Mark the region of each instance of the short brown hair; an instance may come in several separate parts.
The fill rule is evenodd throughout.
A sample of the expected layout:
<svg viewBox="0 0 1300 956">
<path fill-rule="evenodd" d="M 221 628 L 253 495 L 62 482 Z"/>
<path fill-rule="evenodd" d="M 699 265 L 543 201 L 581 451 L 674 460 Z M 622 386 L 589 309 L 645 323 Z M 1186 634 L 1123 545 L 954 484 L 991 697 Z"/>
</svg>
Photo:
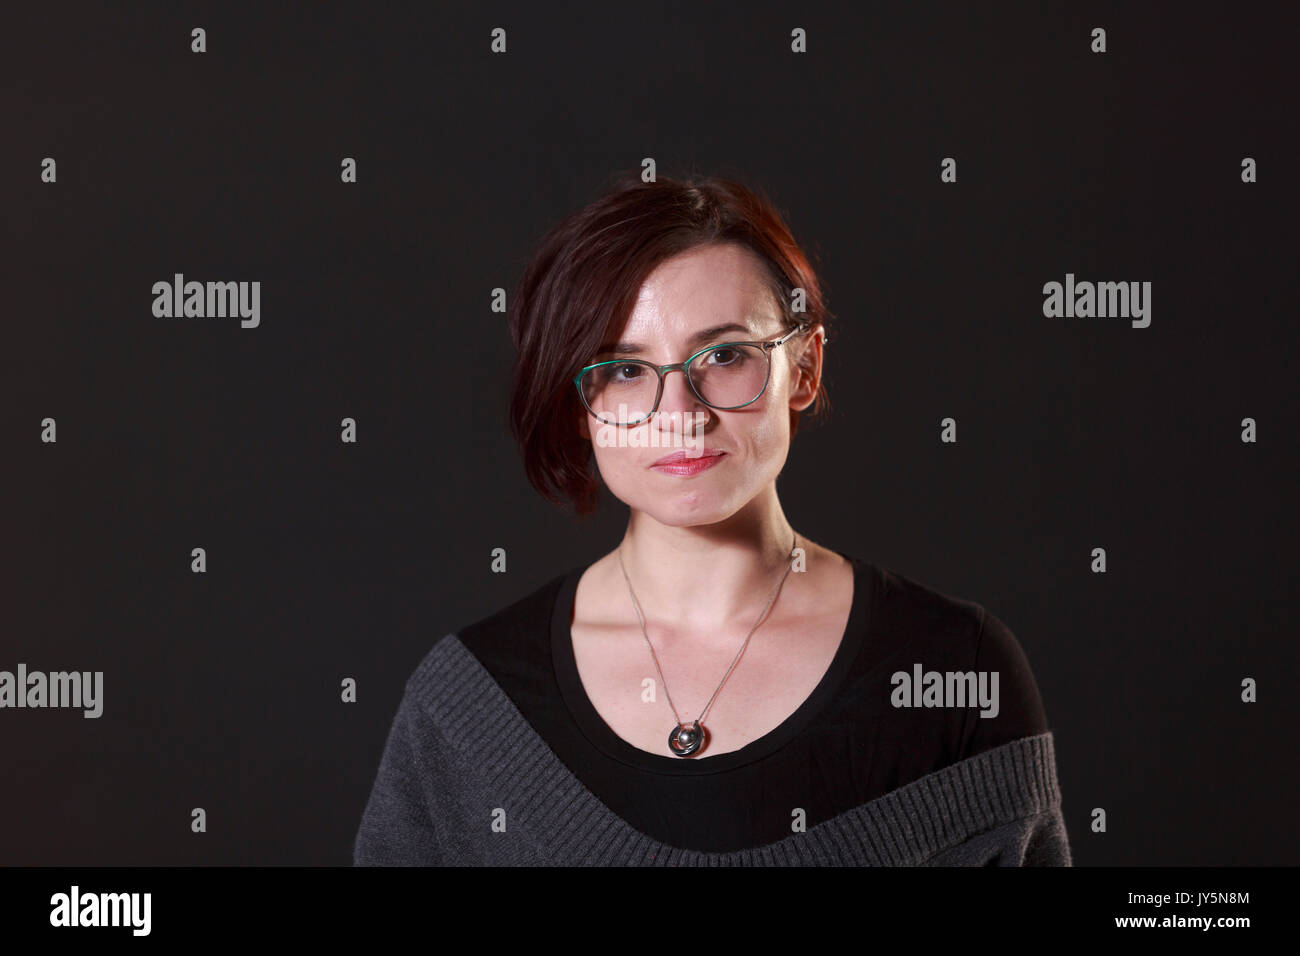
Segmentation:
<svg viewBox="0 0 1300 956">
<path fill-rule="evenodd" d="M 819 280 L 776 206 L 762 193 L 729 178 L 695 177 L 644 182 L 634 173 L 618 175 L 602 197 L 562 220 L 541 239 L 509 303 L 508 321 L 516 352 L 509 412 L 512 433 L 521 446 L 528 481 L 548 500 L 561 505 L 569 502 L 579 516 L 593 512 L 598 502 L 599 484 L 591 445 L 572 425 L 582 406 L 571 379 L 595 355 L 612 327 L 631 313 L 644 280 L 661 262 L 698 246 L 735 242 L 753 252 L 766 265 L 773 293 L 787 323 L 805 322 L 829 335 L 830 317 Z M 829 402 L 823 382 L 808 413 L 818 417 Z M 805 313 L 792 313 L 790 301 L 795 287 L 804 290 Z M 799 412 L 790 409 L 790 434 L 797 432 Z"/>
</svg>

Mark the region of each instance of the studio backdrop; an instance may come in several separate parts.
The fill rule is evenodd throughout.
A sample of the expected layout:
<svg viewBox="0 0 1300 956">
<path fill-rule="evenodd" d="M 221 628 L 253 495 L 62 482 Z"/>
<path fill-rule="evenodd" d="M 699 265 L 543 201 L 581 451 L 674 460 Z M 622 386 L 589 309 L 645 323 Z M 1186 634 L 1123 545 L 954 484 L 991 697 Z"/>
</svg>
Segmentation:
<svg viewBox="0 0 1300 956">
<path fill-rule="evenodd" d="M 1121 4 L 747 4 L 37 4 L 5 11 L 0 62 L 6 301 L 3 358 L 4 599 L 0 631 L 0 863 L 11 865 L 346 864 L 404 682 L 434 642 L 610 550 L 623 530 L 627 508 L 610 496 L 586 519 L 545 502 L 528 483 L 508 425 L 509 297 L 541 235 L 618 176 L 730 176 L 770 195 L 816 262 L 836 324 L 824 372 L 832 413 L 798 430 L 778 489 L 792 524 L 817 540 L 986 607 L 1013 630 L 1034 669 L 1053 735 L 1074 864 L 1295 864 L 1297 601 L 1295 19 L 1270 6 L 1223 5 L 1217 17 Z"/>
</svg>

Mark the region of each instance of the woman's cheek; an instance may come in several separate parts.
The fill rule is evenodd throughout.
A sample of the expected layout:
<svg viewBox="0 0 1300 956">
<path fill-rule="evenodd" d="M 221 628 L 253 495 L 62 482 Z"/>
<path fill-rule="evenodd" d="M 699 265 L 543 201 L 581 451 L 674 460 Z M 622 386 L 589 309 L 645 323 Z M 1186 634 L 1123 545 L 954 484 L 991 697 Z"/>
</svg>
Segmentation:
<svg viewBox="0 0 1300 956">
<path fill-rule="evenodd" d="M 784 432 L 782 428 L 782 419 L 773 415 L 765 415 L 752 434 L 752 444 L 754 453 L 765 458 L 781 445 L 785 438 Z"/>
</svg>

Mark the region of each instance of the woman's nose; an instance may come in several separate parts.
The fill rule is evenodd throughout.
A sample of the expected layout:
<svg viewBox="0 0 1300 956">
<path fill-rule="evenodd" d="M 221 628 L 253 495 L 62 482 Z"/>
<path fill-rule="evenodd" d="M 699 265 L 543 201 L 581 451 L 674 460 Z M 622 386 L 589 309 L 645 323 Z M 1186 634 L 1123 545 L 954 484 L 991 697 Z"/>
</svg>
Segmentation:
<svg viewBox="0 0 1300 956">
<path fill-rule="evenodd" d="M 660 413 L 672 413 L 687 414 L 707 408 L 694 393 L 690 386 L 683 369 L 675 369 L 665 374 L 663 381 L 663 389 L 658 409 Z"/>
<path fill-rule="evenodd" d="M 700 444 L 711 413 L 709 407 L 700 400 L 691 389 L 683 371 L 679 369 L 665 374 L 662 393 L 657 414 L 657 424 L 661 436 L 660 441 L 675 447 L 693 448 Z"/>
</svg>

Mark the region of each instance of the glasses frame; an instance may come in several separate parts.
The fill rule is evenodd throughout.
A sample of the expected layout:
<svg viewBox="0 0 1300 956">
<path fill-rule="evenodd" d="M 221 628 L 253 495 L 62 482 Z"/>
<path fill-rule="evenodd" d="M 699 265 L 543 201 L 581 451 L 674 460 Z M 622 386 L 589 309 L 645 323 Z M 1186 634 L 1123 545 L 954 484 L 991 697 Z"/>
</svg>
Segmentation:
<svg viewBox="0 0 1300 956">
<path fill-rule="evenodd" d="M 583 406 L 592 417 L 602 424 L 618 427 L 632 427 L 647 421 L 655 414 L 662 398 L 665 376 L 670 372 L 678 370 L 683 372 L 688 386 L 697 399 L 705 405 L 718 410 L 734 410 L 748 406 L 763 396 L 770 381 L 772 351 L 789 341 L 793 336 L 807 332 L 812 328 L 811 323 L 802 323 L 774 339 L 755 341 L 735 341 L 713 344 L 699 350 L 682 362 L 663 365 L 656 365 L 648 360 L 631 358 L 607 360 L 584 367 L 572 379 Z M 767 364 L 763 386 L 755 397 L 747 402 L 732 406 L 719 406 L 706 401 L 696 388 L 687 370 L 689 365 L 702 354 L 717 349 L 732 346 L 749 346 L 760 347 L 767 360 Z M 645 416 L 635 421 L 624 423 L 606 421 L 591 409 L 587 402 L 581 386 L 582 377 L 592 370 L 603 366 L 636 364 L 648 367 L 657 374 L 658 380 L 656 397 L 651 409 Z"/>
</svg>

